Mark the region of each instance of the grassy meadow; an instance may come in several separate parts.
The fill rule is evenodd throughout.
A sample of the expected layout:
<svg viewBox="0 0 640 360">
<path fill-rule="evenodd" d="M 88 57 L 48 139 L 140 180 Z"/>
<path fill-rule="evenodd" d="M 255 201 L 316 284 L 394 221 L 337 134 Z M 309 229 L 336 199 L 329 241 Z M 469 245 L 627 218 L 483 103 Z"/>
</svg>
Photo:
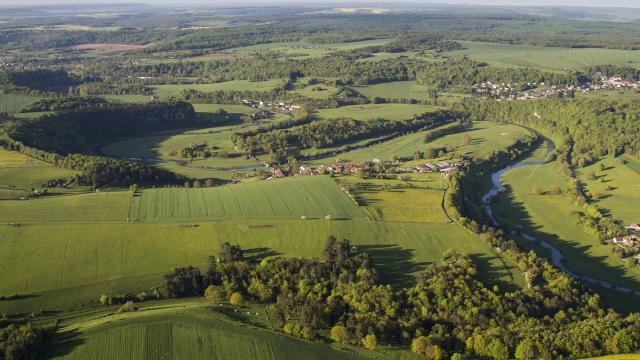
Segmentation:
<svg viewBox="0 0 640 360">
<path fill-rule="evenodd" d="M 454 153 L 460 155 L 469 155 L 474 157 L 485 158 L 491 154 L 491 152 L 506 148 L 514 143 L 523 136 L 529 134 L 529 130 L 520 126 L 509 124 L 504 124 L 489 122 L 476 122 L 470 130 L 447 135 L 434 140 L 426 144 L 425 147 L 430 148 L 439 148 L 448 145 L 452 145 L 455 149 Z M 465 136 L 470 136 L 470 142 L 465 144 Z"/>
<path fill-rule="evenodd" d="M 524 66 L 549 70 L 580 69 L 590 65 L 627 65 L 640 63 L 640 51 L 597 48 L 568 48 L 536 46 L 460 41 L 465 49 L 454 52 L 460 55 L 465 55 L 472 59 L 489 63 L 493 65 L 510 66 Z"/>
<path fill-rule="evenodd" d="M 403 120 L 411 118 L 416 115 L 435 110 L 436 107 L 427 105 L 405 104 L 366 104 L 364 105 L 352 105 L 335 108 L 320 109 L 316 112 L 316 116 L 321 119 L 350 118 L 364 121 L 379 118 L 384 118 L 394 120 Z"/>
<path fill-rule="evenodd" d="M 620 220 L 625 224 L 636 223 L 640 222 L 640 172 L 636 172 L 628 164 L 633 165 L 634 160 L 629 157 L 622 158 L 627 164 L 622 164 L 619 159 L 615 159 L 610 157 L 606 157 L 595 163 L 580 170 L 579 175 L 580 180 L 584 183 L 591 196 L 595 201 L 596 205 L 610 213 L 613 219 Z"/>
<path fill-rule="evenodd" d="M 598 237 L 585 231 L 577 225 L 572 212 L 582 210 L 571 204 L 565 195 L 535 195 L 532 188 L 537 185 L 547 190 L 554 185 L 564 188 L 564 181 L 552 162 L 545 165 L 521 167 L 507 172 L 502 179 L 507 191 L 496 197 L 493 207 L 495 215 L 499 223 L 507 225 L 511 228 L 544 240 L 560 250 L 565 256 L 564 264 L 571 270 L 579 274 L 589 276 L 636 289 L 640 289 L 640 274 L 628 270 L 615 255 L 611 254 L 607 247 L 600 244 Z M 534 244 L 515 236 L 519 241 L 520 245 L 526 248 L 534 248 L 545 256 L 548 252 Z"/>
<path fill-rule="evenodd" d="M 25 95 L 13 94 L 6 94 L 0 93 L 0 112 L 13 113 L 18 111 L 24 106 L 34 102 L 42 98 L 38 97 Z"/>
<path fill-rule="evenodd" d="M 158 85 L 150 85 L 149 88 L 153 89 L 154 93 L 158 96 L 162 98 L 173 96 L 178 96 L 181 91 L 186 90 L 194 90 L 202 92 L 211 92 L 220 90 L 233 91 L 268 91 L 282 85 L 283 80 L 275 79 L 276 80 L 259 81 L 237 80 L 224 82 L 204 84 L 180 84 Z"/>
<path fill-rule="evenodd" d="M 452 249 L 471 255 L 480 267 L 482 280 L 508 288 L 521 285 L 524 279 L 515 266 L 493 253 L 492 249 L 461 226 L 448 223 L 441 207 L 442 185 L 436 174 L 412 180 L 415 189 L 398 188 L 399 181 L 390 181 L 391 187 L 386 189 L 380 180 L 371 180 L 366 192 L 357 195 L 363 203 L 359 208 L 328 176 L 300 177 L 203 189 L 168 188 L 143 190 L 141 196 L 131 197 L 132 192 L 109 192 L 53 197 L 38 200 L 5 202 L 0 215 L 0 236 L 0 275 L 0 294 L 21 294 L 19 299 L 0 302 L 0 311 L 38 309 L 44 304 L 55 309 L 70 309 L 95 300 L 100 293 L 138 291 L 156 285 L 162 274 L 175 267 L 187 265 L 205 266 L 208 255 L 216 254 L 221 243 L 228 241 L 240 244 L 247 252 L 247 256 L 260 258 L 275 255 L 313 257 L 321 255 L 326 237 L 332 234 L 350 240 L 361 250 L 370 253 L 385 282 L 400 286 L 410 286 L 414 274 L 430 263 L 439 261 L 443 252 Z M 330 221 L 323 219 L 328 213 L 337 219 Z M 126 217 L 146 221 L 125 221 Z M 7 225 L 14 220 L 20 225 Z"/>
<path fill-rule="evenodd" d="M 63 169 L 41 161 L 29 157 L 20 153 L 0 148 L 0 200 L 11 199 L 16 199 L 28 195 L 32 189 L 42 190 L 42 184 L 49 180 L 56 179 L 66 179 L 76 174 L 75 171 Z M 81 189 L 61 189 L 55 188 L 48 191 L 52 193 L 67 192 Z M 1 206 L 0 213 L 6 212 L 6 206 Z"/>
<path fill-rule="evenodd" d="M 128 359 L 152 358 L 157 359 L 338 359 L 361 359 L 369 357 L 357 354 L 365 352 L 361 350 L 341 351 L 332 347 L 291 337 L 281 333 L 234 321 L 223 313 L 226 309 L 210 307 L 205 304 L 187 304 L 179 303 L 172 306 L 157 307 L 127 314 L 117 314 L 69 326 L 61 331 L 43 352 L 41 358 L 66 359 L 109 359 L 113 358 Z M 266 317 L 261 308 L 248 310 L 261 310 L 257 314 L 251 312 L 252 317 Z"/>
<path fill-rule="evenodd" d="M 396 81 L 394 82 L 383 83 L 363 86 L 353 86 L 350 88 L 367 97 L 394 98 L 404 98 L 420 100 L 427 99 L 428 95 L 427 87 L 417 84 L 417 81 Z"/>
</svg>

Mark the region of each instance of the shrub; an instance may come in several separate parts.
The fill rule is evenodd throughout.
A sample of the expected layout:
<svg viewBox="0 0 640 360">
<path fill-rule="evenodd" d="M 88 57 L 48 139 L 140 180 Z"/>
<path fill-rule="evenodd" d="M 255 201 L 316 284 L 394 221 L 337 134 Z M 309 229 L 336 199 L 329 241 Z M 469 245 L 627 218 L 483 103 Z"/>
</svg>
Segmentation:
<svg viewBox="0 0 640 360">
<path fill-rule="evenodd" d="M 137 308 L 134 303 L 133 301 L 128 301 L 120 307 L 117 312 L 119 313 L 132 312 L 137 310 Z"/>
<path fill-rule="evenodd" d="M 545 193 L 544 189 L 539 185 L 536 185 L 532 188 L 532 192 L 537 195 L 544 195 Z"/>
<path fill-rule="evenodd" d="M 348 330 L 345 326 L 337 325 L 331 329 L 331 331 L 330 336 L 333 341 L 340 343 L 347 343 L 350 339 L 350 335 Z"/>
<path fill-rule="evenodd" d="M 240 306 L 244 303 L 244 299 L 243 295 L 239 292 L 235 292 L 230 296 L 229 301 L 230 303 L 235 306 Z"/>
<path fill-rule="evenodd" d="M 370 350 L 375 350 L 375 349 L 377 345 L 377 337 L 374 335 L 370 335 L 372 334 L 365 336 L 362 341 L 364 347 Z"/>
</svg>

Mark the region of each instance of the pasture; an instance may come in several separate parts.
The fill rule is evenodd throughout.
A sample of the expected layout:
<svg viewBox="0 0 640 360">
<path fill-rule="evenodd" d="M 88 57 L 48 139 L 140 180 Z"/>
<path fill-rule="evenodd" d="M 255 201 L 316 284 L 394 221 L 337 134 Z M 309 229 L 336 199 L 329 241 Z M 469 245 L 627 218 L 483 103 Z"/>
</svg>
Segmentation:
<svg viewBox="0 0 640 360">
<path fill-rule="evenodd" d="M 90 222 L 84 223 L 28 224 L 21 226 L 0 225 L 0 293 L 25 295 L 19 299 L 0 302 L 0 312 L 22 312 L 39 310 L 46 304 L 47 309 L 70 309 L 95 301 L 101 293 L 137 292 L 158 284 L 163 274 L 178 266 L 195 265 L 204 269 L 208 256 L 217 254 L 220 244 L 227 241 L 240 244 L 247 251 L 245 256 L 260 258 L 273 255 L 310 257 L 320 257 L 327 236 L 332 235 L 349 240 L 361 250 L 370 253 L 383 281 L 398 286 L 408 286 L 412 283 L 414 274 L 423 270 L 427 264 L 440 261 L 444 250 L 453 249 L 470 255 L 479 266 L 481 279 L 491 284 L 498 283 L 503 289 L 523 284 L 522 275 L 515 265 L 494 254 L 491 248 L 460 225 L 444 223 L 377 222 L 362 220 L 344 220 L 340 221 L 287 219 L 232 219 L 230 220 L 187 222 Z"/>
<path fill-rule="evenodd" d="M 310 218 L 323 218 L 327 215 L 341 219 L 363 219 L 364 215 L 354 203 L 340 189 L 332 179 L 324 176 L 302 176 L 237 185 L 208 188 L 191 189 L 181 188 L 147 189 L 133 197 L 129 217 L 133 220 L 176 220 L 199 219 L 248 218 L 292 218 L 299 219 L 303 216 Z"/>
<path fill-rule="evenodd" d="M 529 130 L 520 126 L 509 124 L 504 124 L 482 121 L 484 122 L 475 122 L 470 130 L 447 135 L 436 139 L 426 144 L 425 148 L 441 148 L 451 144 L 455 149 L 454 154 L 459 155 L 466 155 L 483 158 L 489 156 L 491 152 L 501 150 L 513 144 L 521 137 L 529 134 Z M 464 140 L 466 136 L 468 136 L 469 143 Z"/>
<path fill-rule="evenodd" d="M 544 240 L 560 250 L 564 255 L 564 263 L 570 270 L 582 275 L 589 276 L 636 289 L 640 288 L 640 274 L 627 269 L 616 256 L 611 253 L 606 246 L 601 245 L 597 236 L 587 232 L 578 226 L 572 212 L 585 210 L 572 205 L 565 195 L 535 195 L 532 188 L 537 185 L 547 190 L 554 184 L 564 189 L 564 181 L 552 162 L 543 165 L 522 167 L 507 172 L 503 177 L 503 182 L 508 190 L 496 197 L 493 207 L 495 215 L 499 223 L 507 225 L 511 228 Z M 516 236 L 520 245 L 526 248 L 533 248 L 542 254 L 547 255 L 547 251 L 530 242 L 523 240 Z"/>
<path fill-rule="evenodd" d="M 41 99 L 41 97 L 30 96 L 26 95 L 12 94 L 8 94 L 0 93 L 0 112 L 13 113 L 17 112 L 24 106 L 34 102 Z"/>
<path fill-rule="evenodd" d="M 368 104 L 364 105 L 352 105 L 335 108 L 320 109 L 315 113 L 318 118 L 323 119 L 350 118 L 363 121 L 379 118 L 383 118 L 393 120 L 405 120 L 420 114 L 438 109 L 437 107 L 427 105 L 407 104 Z"/>
<path fill-rule="evenodd" d="M 20 153 L 7 150 L 0 148 L 0 200 L 9 199 L 16 199 L 28 195 L 32 189 L 42 190 L 42 184 L 49 180 L 62 178 L 65 179 L 75 175 L 75 171 L 60 168 L 38 160 L 29 157 Z M 48 190 L 52 193 L 74 191 L 67 189 L 60 189 L 56 188 Z M 0 209 L 0 213 L 6 210 L 4 206 Z"/>
<path fill-rule="evenodd" d="M 640 222 L 640 173 L 636 172 L 626 164 L 621 163 L 621 159 L 631 164 L 633 160 L 629 157 L 618 159 L 607 157 L 595 163 L 579 170 L 579 178 L 585 185 L 596 205 L 610 213 L 613 219 L 622 221 L 626 225 Z"/>
<path fill-rule="evenodd" d="M 150 85 L 149 88 L 153 89 L 154 93 L 158 96 L 162 98 L 177 96 L 184 90 L 194 90 L 202 92 L 210 92 L 222 90 L 229 91 L 268 91 L 283 85 L 283 81 L 278 79 L 273 80 L 261 81 L 237 80 L 224 82 L 203 84 L 179 84 L 157 85 Z"/>
<path fill-rule="evenodd" d="M 179 303 L 173 306 L 156 307 L 126 314 L 117 314 L 67 327 L 58 334 L 44 351 L 42 358 L 65 359 L 140 359 L 144 358 L 165 359 L 346 359 L 360 359 L 367 358 L 356 353 L 337 350 L 330 346 L 294 338 L 281 333 L 243 324 L 232 320 L 220 313 L 220 309 L 207 307 L 203 302 L 199 304 L 185 304 Z M 257 316 L 266 317 L 261 310 Z M 262 309 L 250 309 L 254 311 Z"/>
<path fill-rule="evenodd" d="M 627 65 L 640 63 L 640 51 L 597 48 L 568 48 L 490 43 L 463 41 L 459 41 L 466 49 L 455 51 L 454 54 L 465 55 L 474 60 L 486 62 L 493 65 L 510 66 L 523 66 L 549 70 L 573 69 L 578 70 L 590 65 Z"/>
<path fill-rule="evenodd" d="M 397 81 L 392 82 L 361 86 L 351 86 L 350 88 L 365 96 L 373 98 L 373 97 L 388 98 L 405 98 L 410 99 L 423 100 L 428 98 L 428 92 L 426 87 L 418 84 L 416 81 Z"/>
</svg>

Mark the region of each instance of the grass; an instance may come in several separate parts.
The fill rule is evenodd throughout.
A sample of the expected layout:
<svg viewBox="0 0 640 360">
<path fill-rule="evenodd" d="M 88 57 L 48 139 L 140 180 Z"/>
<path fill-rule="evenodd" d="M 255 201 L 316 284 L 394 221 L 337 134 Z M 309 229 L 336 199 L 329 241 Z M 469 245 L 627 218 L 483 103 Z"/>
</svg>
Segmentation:
<svg viewBox="0 0 640 360">
<path fill-rule="evenodd" d="M 495 123 L 491 122 L 475 122 L 471 130 L 447 135 L 434 140 L 424 145 L 428 148 L 432 147 L 437 148 L 443 147 L 447 145 L 453 145 L 455 149 L 455 154 L 462 155 L 462 154 L 476 157 L 485 158 L 495 151 L 503 149 L 514 143 L 523 136 L 530 133 L 527 129 L 516 125 Z M 468 136 L 472 139 L 469 143 L 465 145 L 465 136 Z"/>
<path fill-rule="evenodd" d="M 13 94 L 4 94 L 0 93 L 0 112 L 14 113 L 21 109 L 24 106 L 34 102 L 42 98 L 39 97 L 32 96 Z"/>
<path fill-rule="evenodd" d="M 20 226 L 0 225 L 0 290 L 0 294 L 21 294 L 21 299 L 0 302 L 0 312 L 32 311 L 39 309 L 74 309 L 94 301 L 100 293 L 135 292 L 156 285 L 162 274 L 175 267 L 187 265 L 205 266 L 208 256 L 216 253 L 221 243 L 227 241 L 240 244 L 247 252 L 247 256 L 259 258 L 273 255 L 320 257 L 327 235 L 349 239 L 361 250 L 371 254 L 384 282 L 400 286 L 410 286 L 414 274 L 424 269 L 427 264 L 440 261 L 443 252 L 451 248 L 469 255 L 478 263 L 483 281 L 508 289 L 523 284 L 522 276 L 515 266 L 494 254 L 491 248 L 459 225 L 447 223 L 440 207 L 441 193 L 439 179 L 427 177 L 413 181 L 420 189 L 383 190 L 381 180 L 371 180 L 375 191 L 360 195 L 366 203 L 359 209 L 328 177 L 315 177 L 286 179 L 208 189 L 149 189 L 133 201 L 131 211 L 148 222 L 126 221 L 130 192 L 121 192 L 78 195 L 12 203 L 9 208 L 3 207 L 1 219 L 21 218 Z M 352 219 L 328 221 L 322 218 L 328 213 Z M 302 215 L 319 219 L 301 220 Z M 370 221 L 364 213 L 372 214 Z M 206 219 L 195 220 L 203 215 Z"/>
<path fill-rule="evenodd" d="M 578 226 L 571 212 L 582 210 L 571 204 L 565 195 L 534 195 L 532 189 L 536 184 L 546 189 L 553 185 L 564 186 L 564 182 L 553 163 L 543 165 L 518 168 L 507 173 L 502 177 L 508 191 L 498 196 L 494 205 L 494 213 L 499 223 L 508 225 L 512 228 L 546 241 L 564 253 L 565 264 L 571 271 L 603 280 L 637 289 L 640 287 L 640 275 L 629 270 L 604 246 L 599 243 L 599 239 L 594 235 L 586 232 Z M 516 237 L 524 248 L 533 248 L 544 255 L 548 255 L 546 251 L 529 242 Z"/>
<path fill-rule="evenodd" d="M 590 194 L 595 201 L 596 205 L 611 214 L 612 218 L 616 220 L 620 220 L 625 224 L 635 223 L 640 222 L 640 173 L 635 171 L 626 164 L 622 164 L 617 160 L 610 157 L 606 157 L 595 163 L 579 171 L 579 179 L 584 182 Z M 625 157 L 624 160 L 629 164 L 633 164 L 634 160 L 629 157 Z M 589 179 L 589 173 L 593 173 L 597 177 L 594 179 Z M 604 170 L 600 167 L 604 165 Z"/>
<path fill-rule="evenodd" d="M 141 195 L 133 197 L 129 217 L 135 220 L 175 220 L 198 219 L 247 218 L 299 218 L 303 216 L 310 218 L 324 218 L 327 214 L 337 218 L 365 218 L 357 206 L 343 193 L 333 180 L 324 176 L 291 177 L 272 181 L 263 181 L 247 184 L 226 186 L 215 188 L 188 189 L 184 188 L 154 189 L 143 190 Z"/>
<path fill-rule="evenodd" d="M 149 102 L 152 100 L 150 96 L 144 95 L 131 94 L 127 95 L 102 95 L 101 97 L 106 99 L 110 101 L 128 103 L 136 103 L 141 104 Z"/>
<path fill-rule="evenodd" d="M 0 221 L 5 222 L 31 223 L 64 222 L 68 221 L 81 222 L 104 221 L 126 221 L 131 194 L 130 192 L 120 191 L 118 192 L 111 192 L 91 193 L 50 197 L 28 200 L 4 200 L 0 209 Z"/>
<path fill-rule="evenodd" d="M 177 304 L 172 307 L 151 308 L 129 314 L 116 314 L 63 329 L 43 352 L 43 358 L 69 359 L 106 359 L 111 358 L 134 359 L 143 358 L 166 359 L 355 359 L 366 358 L 356 353 L 336 350 L 332 346 L 297 339 L 278 332 L 243 324 L 230 318 L 234 314 L 227 316 L 221 313 L 229 310 L 218 308 L 210 308 L 203 304 Z M 265 317 L 264 312 L 260 311 L 251 313 L 251 317 Z M 248 309 L 254 311 L 260 309 Z"/>
<path fill-rule="evenodd" d="M 77 174 L 75 171 L 63 169 L 29 157 L 20 153 L 7 150 L 0 148 L 0 200 L 9 199 L 16 199 L 30 194 L 32 188 L 42 190 L 42 184 L 49 180 L 62 178 L 65 179 Z M 56 189 L 50 189 L 50 193 L 55 193 L 66 192 L 83 189 Z M 0 209 L 0 214 L 6 210 L 3 205 Z"/>
<path fill-rule="evenodd" d="M 411 118 L 416 115 L 435 110 L 437 107 L 426 105 L 402 104 L 368 104 L 364 105 L 352 105 L 335 108 L 317 110 L 316 115 L 321 119 L 350 118 L 358 120 L 370 120 L 378 118 L 384 118 L 394 120 L 403 120 Z"/>
<path fill-rule="evenodd" d="M 327 84 L 330 82 L 320 82 L 316 84 L 310 85 L 306 82 L 302 82 L 298 84 L 296 84 L 295 88 L 292 92 L 305 97 L 312 99 L 327 99 L 336 94 L 340 91 L 340 88 L 333 85 Z"/>
<path fill-rule="evenodd" d="M 448 219 L 440 206 L 445 188 L 442 177 L 438 174 L 417 174 L 412 177 L 412 181 L 395 181 L 371 179 L 364 180 L 349 178 L 342 182 L 348 187 L 355 188 L 353 192 L 364 210 L 374 221 L 399 222 L 447 223 Z"/>
<path fill-rule="evenodd" d="M 414 81 L 397 81 L 393 82 L 362 86 L 353 86 L 350 88 L 367 97 L 394 98 L 406 98 L 410 99 L 423 100 L 428 98 L 428 92 L 426 87 L 418 84 Z"/>
<path fill-rule="evenodd" d="M 216 152 L 227 154 L 223 156 L 219 156 L 206 159 L 200 158 L 192 160 L 189 167 L 179 165 L 175 163 L 165 163 L 160 166 L 184 176 L 199 179 L 205 179 L 220 176 L 219 169 L 261 167 L 262 158 L 245 160 L 229 138 L 234 131 L 255 128 L 262 124 L 289 119 L 289 114 L 277 113 L 273 118 L 252 123 L 237 125 L 227 125 L 195 130 L 182 130 L 156 133 L 147 136 L 122 140 L 105 146 L 101 149 L 103 153 L 109 156 L 155 159 L 169 161 L 186 160 L 179 155 L 182 149 L 191 145 L 206 143 L 217 148 Z M 217 113 L 221 108 L 227 111 L 227 119 L 239 121 L 244 115 L 251 114 L 254 110 L 249 107 L 241 105 L 195 104 L 194 108 L 199 113 L 209 117 L 213 121 L 227 121 Z"/>
<path fill-rule="evenodd" d="M 233 91 L 268 91 L 282 85 L 282 80 L 276 79 L 274 80 L 260 81 L 254 82 L 246 80 L 239 80 L 216 83 L 204 84 L 181 84 L 159 85 L 154 85 L 148 86 L 155 91 L 153 92 L 158 96 L 163 97 L 178 96 L 181 91 L 193 89 L 202 92 L 211 92 L 220 90 Z"/>
<path fill-rule="evenodd" d="M 459 41 L 466 49 L 454 53 L 467 56 L 472 59 L 486 62 L 490 64 L 508 66 L 523 66 L 549 70 L 572 69 L 580 69 L 586 66 L 595 65 L 617 64 L 622 65 L 640 63 L 640 52 L 632 50 L 621 50 L 598 48 L 568 48 L 502 44 L 465 41 Z"/>
</svg>

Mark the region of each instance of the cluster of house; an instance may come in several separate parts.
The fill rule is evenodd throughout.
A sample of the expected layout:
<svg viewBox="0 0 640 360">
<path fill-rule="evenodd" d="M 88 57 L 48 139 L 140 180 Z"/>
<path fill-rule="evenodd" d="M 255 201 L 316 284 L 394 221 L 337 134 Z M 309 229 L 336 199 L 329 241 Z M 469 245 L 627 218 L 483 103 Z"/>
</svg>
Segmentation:
<svg viewBox="0 0 640 360">
<path fill-rule="evenodd" d="M 450 174 L 456 170 L 461 164 L 460 162 L 439 162 L 434 164 L 432 163 L 428 163 L 423 165 L 419 165 L 415 167 L 416 172 L 424 173 L 427 172 L 439 172 L 446 176 Z"/>
<path fill-rule="evenodd" d="M 283 102 L 267 102 L 249 99 L 243 99 L 242 101 L 244 105 L 263 110 L 268 109 L 272 110 L 287 111 L 298 109 L 302 106 L 296 105 Z"/>
<path fill-rule="evenodd" d="M 272 175 L 268 179 L 276 178 L 280 178 L 288 176 L 314 175 L 329 174 L 341 174 L 348 173 L 353 174 L 363 170 L 369 169 L 375 166 L 383 166 L 388 172 L 397 173 L 415 173 L 438 172 L 445 176 L 447 176 L 456 170 L 461 164 L 461 162 L 439 162 L 435 164 L 431 164 L 419 165 L 414 168 L 406 168 L 400 167 L 400 161 L 388 162 L 384 162 L 378 159 L 375 159 L 370 162 L 356 163 L 349 162 L 343 163 L 335 163 L 331 165 L 321 165 L 314 167 L 307 165 L 302 165 L 288 174 L 282 170 L 264 162 L 267 172 Z"/>
<path fill-rule="evenodd" d="M 593 90 L 607 89 L 611 89 L 615 90 L 618 89 L 622 89 L 640 91 L 640 80 L 625 80 L 619 77 L 601 77 L 601 84 L 592 85 Z"/>
<path fill-rule="evenodd" d="M 552 86 L 545 88 L 545 82 L 528 82 L 526 87 L 532 90 L 519 91 L 519 83 L 499 83 L 485 82 L 472 85 L 472 93 L 482 95 L 489 96 L 498 100 L 525 100 L 542 98 L 571 96 L 577 92 L 586 94 L 592 91 L 607 90 L 628 90 L 640 92 L 640 81 L 624 80 L 619 77 L 603 77 L 597 82 L 578 85 Z M 545 89 L 537 89 L 541 87 Z"/>
<path fill-rule="evenodd" d="M 612 243 L 626 248 L 631 248 L 636 246 L 636 245 L 640 246 L 640 224 L 632 224 L 626 227 L 627 234 L 623 236 L 623 235 L 616 236 L 612 239 Z"/>
</svg>

